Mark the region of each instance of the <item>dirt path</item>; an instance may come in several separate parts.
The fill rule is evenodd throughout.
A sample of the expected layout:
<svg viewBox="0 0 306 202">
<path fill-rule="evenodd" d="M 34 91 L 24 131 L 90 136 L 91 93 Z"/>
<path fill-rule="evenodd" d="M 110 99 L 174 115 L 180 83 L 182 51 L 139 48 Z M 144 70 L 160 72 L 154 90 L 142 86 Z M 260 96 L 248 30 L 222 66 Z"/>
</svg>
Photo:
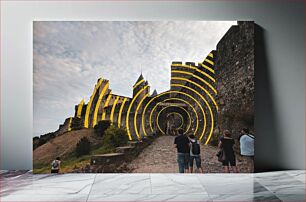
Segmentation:
<svg viewBox="0 0 306 202">
<path fill-rule="evenodd" d="M 172 149 L 175 137 L 171 136 L 160 136 L 138 156 L 138 158 L 129 163 L 127 167 L 134 173 L 178 173 L 178 168 L 176 160 L 176 150 Z M 223 172 L 223 168 L 220 162 L 218 162 L 215 155 L 218 149 L 214 147 L 206 145 L 201 145 L 201 151 L 202 165 L 205 173 L 214 173 Z M 245 161 L 240 161 L 238 156 L 237 163 L 241 172 L 246 172 L 245 165 Z"/>
</svg>

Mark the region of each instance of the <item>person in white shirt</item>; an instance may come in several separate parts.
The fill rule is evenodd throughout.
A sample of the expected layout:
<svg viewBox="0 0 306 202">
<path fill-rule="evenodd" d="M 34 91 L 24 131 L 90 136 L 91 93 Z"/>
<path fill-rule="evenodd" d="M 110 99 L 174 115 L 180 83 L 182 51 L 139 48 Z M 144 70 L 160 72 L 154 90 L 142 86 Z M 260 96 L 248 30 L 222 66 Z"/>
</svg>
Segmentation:
<svg viewBox="0 0 306 202">
<path fill-rule="evenodd" d="M 59 157 L 56 158 L 56 159 L 52 161 L 51 166 L 51 173 L 59 173 L 60 172 L 60 168 L 61 162 Z"/>
<path fill-rule="evenodd" d="M 244 128 L 241 130 L 241 134 L 239 139 L 240 145 L 240 149 L 241 155 L 245 158 L 246 158 L 248 169 L 249 172 L 252 173 L 254 172 L 254 143 L 255 139 L 254 135 L 251 135 L 248 128 Z"/>
</svg>

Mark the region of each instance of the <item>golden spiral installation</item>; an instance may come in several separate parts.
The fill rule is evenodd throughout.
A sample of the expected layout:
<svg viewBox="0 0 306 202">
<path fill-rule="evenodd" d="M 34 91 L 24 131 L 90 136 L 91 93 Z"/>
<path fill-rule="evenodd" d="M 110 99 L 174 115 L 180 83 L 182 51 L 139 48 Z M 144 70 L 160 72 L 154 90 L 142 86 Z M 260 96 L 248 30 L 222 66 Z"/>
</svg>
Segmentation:
<svg viewBox="0 0 306 202">
<path fill-rule="evenodd" d="M 118 126 L 126 128 L 129 140 L 140 140 L 145 136 L 157 134 L 165 134 L 168 132 L 163 130 L 161 124 L 165 126 L 168 120 L 176 116 L 169 116 L 166 114 L 175 113 L 180 120 L 181 126 L 184 130 L 184 134 L 193 134 L 200 140 L 206 144 L 210 141 L 215 125 L 215 117 L 218 110 L 218 106 L 215 99 L 217 94 L 214 65 L 214 56 L 215 50 L 208 54 L 203 62 L 197 64 L 189 62 L 183 64 L 180 62 L 172 62 L 171 69 L 171 75 L 170 90 L 161 93 L 149 95 L 150 87 L 145 79 L 141 75 L 133 87 L 133 97 L 131 98 L 113 94 L 109 87 L 109 80 L 99 79 L 87 105 L 83 99 L 77 107 L 75 117 L 83 119 L 85 128 L 94 127 L 102 120 L 109 120 Z"/>
</svg>

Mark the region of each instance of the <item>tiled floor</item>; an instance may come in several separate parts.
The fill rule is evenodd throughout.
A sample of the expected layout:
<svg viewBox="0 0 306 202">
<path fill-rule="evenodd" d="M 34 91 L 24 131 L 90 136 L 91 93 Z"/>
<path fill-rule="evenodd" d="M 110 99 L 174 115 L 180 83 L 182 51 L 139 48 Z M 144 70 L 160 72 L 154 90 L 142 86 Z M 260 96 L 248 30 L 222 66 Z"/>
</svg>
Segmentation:
<svg viewBox="0 0 306 202">
<path fill-rule="evenodd" d="M 74 201 L 152 201 L 156 202 L 159 201 L 289 201 L 296 202 L 305 201 L 305 171 L 293 170 L 295 171 L 284 171 L 250 174 L 86 174 L 34 175 L 29 172 L 11 172 L 1 171 L 0 197 L 0 201 L 59 201 L 63 202 Z"/>
</svg>

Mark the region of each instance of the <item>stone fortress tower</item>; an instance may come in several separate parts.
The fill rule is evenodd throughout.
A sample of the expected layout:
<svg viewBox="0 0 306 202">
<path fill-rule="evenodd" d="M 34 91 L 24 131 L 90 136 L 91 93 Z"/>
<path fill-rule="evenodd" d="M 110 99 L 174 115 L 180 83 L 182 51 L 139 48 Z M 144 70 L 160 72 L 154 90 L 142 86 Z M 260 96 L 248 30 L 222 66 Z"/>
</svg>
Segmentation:
<svg viewBox="0 0 306 202">
<path fill-rule="evenodd" d="M 76 121 L 81 121 L 83 128 L 93 128 L 99 121 L 108 120 L 120 127 L 126 128 L 130 140 L 140 140 L 147 135 L 162 134 L 173 134 L 174 129 L 182 128 L 186 134 L 194 134 L 204 143 L 209 143 L 216 129 L 231 129 L 234 133 L 238 131 L 239 127 L 249 127 L 254 128 L 254 22 L 249 21 L 245 22 L 238 22 L 238 25 L 232 26 L 219 42 L 215 50 L 211 51 L 200 63 L 174 61 L 171 65 L 171 73 L 170 88 L 167 92 L 157 93 L 155 89 L 151 95 L 149 84 L 141 74 L 136 81 L 132 88 L 134 95 L 130 98 L 114 94 L 109 87 L 109 80 L 99 78 L 95 86 L 92 94 L 88 102 L 81 100 L 79 104 L 75 106 L 75 112 L 74 117 L 67 118 L 63 125 L 61 125 L 59 131 L 67 131 L 71 130 L 71 126 Z"/>
</svg>

